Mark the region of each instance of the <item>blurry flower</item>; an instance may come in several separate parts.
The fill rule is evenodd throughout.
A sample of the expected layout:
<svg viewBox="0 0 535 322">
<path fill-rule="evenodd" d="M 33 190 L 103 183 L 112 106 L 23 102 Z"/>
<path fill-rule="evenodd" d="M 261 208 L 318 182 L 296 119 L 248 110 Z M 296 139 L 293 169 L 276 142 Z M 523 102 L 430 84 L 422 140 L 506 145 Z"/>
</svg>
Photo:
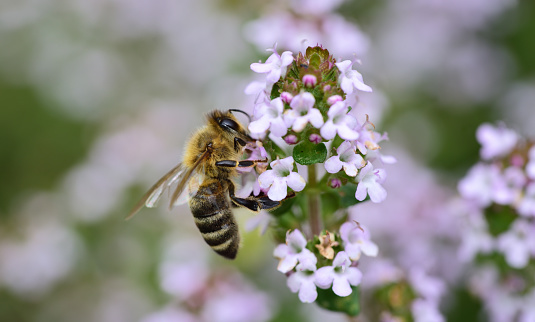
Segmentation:
<svg viewBox="0 0 535 322">
<path fill-rule="evenodd" d="M 343 101 L 343 100 L 342 96 L 338 95 L 331 95 L 327 100 L 327 104 L 330 106 L 335 104 L 335 103 Z"/>
<path fill-rule="evenodd" d="M 513 130 L 507 129 L 504 125 L 497 127 L 487 123 L 480 126 L 477 130 L 476 135 L 477 139 L 482 146 L 480 152 L 482 159 L 487 160 L 498 157 L 504 156 L 511 152 L 517 143 L 519 138 L 516 132 Z"/>
<path fill-rule="evenodd" d="M 287 187 L 289 187 L 295 191 L 300 191 L 304 189 L 306 182 L 303 177 L 296 172 L 293 172 L 293 167 L 294 161 L 292 156 L 286 158 L 274 161 L 270 163 L 271 169 L 266 171 L 259 176 L 258 181 L 261 188 L 265 189 L 269 188 L 267 195 L 271 200 L 278 201 L 283 200 L 287 195 Z"/>
<path fill-rule="evenodd" d="M 355 88 L 362 91 L 367 92 L 372 92 L 372 88 L 365 84 L 364 84 L 362 75 L 358 71 L 351 69 L 355 61 L 346 60 L 335 64 L 341 72 L 339 80 L 342 89 L 347 95 L 352 94 Z"/>
<path fill-rule="evenodd" d="M 409 279 L 412 286 L 419 296 L 424 298 L 431 303 L 435 303 L 435 307 L 439 302 L 439 300 L 445 290 L 445 285 L 443 281 L 437 278 L 432 277 L 428 275 L 420 268 L 411 268 L 409 275 Z"/>
<path fill-rule="evenodd" d="M 531 182 L 525 189 L 525 193 L 518 205 L 518 210 L 519 214 L 520 214 L 527 217 L 535 217 L 535 182 Z"/>
<path fill-rule="evenodd" d="M 305 262 L 310 261 L 315 263 L 317 260 L 314 255 L 310 250 L 306 249 L 307 242 L 305 238 L 301 232 L 297 228 L 292 232 L 287 232 L 286 237 L 286 244 L 281 244 L 276 247 L 274 251 L 274 256 L 280 260 L 279 264 L 277 269 L 282 273 L 286 273 L 293 269 L 297 264 L 299 262 Z"/>
<path fill-rule="evenodd" d="M 499 179 L 500 174 L 499 169 L 496 165 L 489 165 L 478 163 L 470 169 L 468 174 L 459 182 L 458 187 L 459 192 L 463 198 L 474 201 L 479 206 L 484 207 L 490 205 L 493 199 L 493 186 L 495 181 Z"/>
<path fill-rule="evenodd" d="M 440 313 L 436 304 L 423 299 L 417 299 L 412 302 L 411 309 L 415 322 L 441 322 L 445 321 L 444 317 Z"/>
<path fill-rule="evenodd" d="M 317 260 L 316 257 L 309 257 L 299 264 L 296 268 L 296 272 L 294 272 L 288 277 L 287 281 L 287 285 L 293 293 L 299 292 L 298 296 L 301 302 L 306 303 L 311 303 L 315 301 L 317 297 L 317 291 L 315 283 L 315 278 L 316 264 Z"/>
<path fill-rule="evenodd" d="M 494 200 L 496 203 L 504 205 L 511 204 L 521 197 L 520 196 L 522 193 L 522 189 L 526 182 L 526 178 L 523 170 L 517 167 L 511 166 L 504 170 L 502 175 L 496 178 L 495 182 L 493 182 L 493 192 Z"/>
<path fill-rule="evenodd" d="M 268 129 L 275 135 L 281 137 L 287 133 L 287 128 L 283 120 L 282 115 L 284 108 L 284 104 L 280 98 L 277 98 L 269 102 L 264 101 L 259 104 L 255 106 L 254 115 L 258 118 L 249 124 L 249 130 L 254 134 L 261 136 L 265 135 L 265 133 Z"/>
<path fill-rule="evenodd" d="M 319 110 L 314 107 L 315 101 L 314 97 L 311 93 L 307 92 L 303 92 L 293 98 L 290 104 L 292 108 L 284 113 L 284 119 L 287 127 L 292 127 L 293 131 L 297 132 L 301 132 L 309 122 L 316 128 L 320 128 L 324 124 L 323 118 Z"/>
<path fill-rule="evenodd" d="M 287 92 L 282 92 L 280 95 L 280 97 L 284 103 L 289 104 L 290 104 L 293 99 L 293 95 L 291 93 Z"/>
<path fill-rule="evenodd" d="M 293 62 L 293 57 L 291 51 L 286 51 L 279 55 L 276 50 L 276 44 L 272 49 L 268 49 L 268 51 L 272 51 L 273 53 L 266 61 L 265 63 L 254 63 L 250 66 L 253 71 L 259 73 L 267 73 L 266 80 L 269 83 L 275 83 L 282 77 L 286 75 L 287 66 Z"/>
<path fill-rule="evenodd" d="M 200 322 L 200 319 L 188 312 L 184 309 L 177 307 L 173 307 L 169 306 L 162 309 L 158 311 L 151 313 L 143 318 L 142 317 L 141 322 L 178 322 L 176 321 L 185 322 Z"/>
<path fill-rule="evenodd" d="M 386 173 L 384 169 L 378 169 L 374 170 L 373 165 L 369 161 L 366 166 L 362 168 L 356 178 L 359 183 L 358 184 L 355 196 L 357 200 L 361 201 L 365 199 L 368 194 L 372 202 L 377 203 L 381 202 L 386 199 L 387 194 L 386 190 L 382 187 L 381 183 L 383 183 L 386 177 Z"/>
<path fill-rule="evenodd" d="M 357 120 L 352 116 L 347 114 L 349 109 L 346 106 L 345 102 L 341 101 L 343 102 L 338 102 L 331 106 L 328 112 L 328 119 L 322 127 L 321 126 L 320 132 L 323 138 L 330 140 L 334 138 L 338 134 L 342 139 L 347 140 L 356 140 L 359 136 L 358 132 L 354 130 L 357 124 Z"/>
<path fill-rule="evenodd" d="M 351 266 L 351 261 L 345 251 L 340 251 L 333 260 L 333 265 L 319 268 L 316 272 L 316 285 L 321 288 L 326 289 L 332 286 L 333 292 L 337 295 L 343 297 L 350 295 L 352 292 L 351 285 L 356 286 L 360 284 L 362 276 L 362 273 L 356 268 Z"/>
<path fill-rule="evenodd" d="M 526 172 L 529 178 L 535 180 L 535 145 L 531 147 L 528 153 L 528 156 L 529 160 L 526 166 Z"/>
<path fill-rule="evenodd" d="M 343 168 L 345 173 L 350 177 L 354 177 L 357 175 L 358 169 L 362 168 L 366 164 L 364 160 L 360 154 L 356 154 L 356 150 L 352 143 L 348 141 L 344 141 L 337 149 L 337 153 L 338 155 L 330 157 L 325 163 L 325 169 L 330 173 L 337 173 Z"/>
<path fill-rule="evenodd" d="M 363 253 L 368 256 L 375 257 L 378 253 L 378 249 L 377 245 L 370 240 L 370 237 L 367 229 L 365 229 L 359 225 L 354 222 L 345 222 L 340 228 L 340 235 L 343 242 L 345 251 L 351 260 L 356 261 L 360 259 L 361 253 Z"/>
<path fill-rule="evenodd" d="M 328 259 L 333 259 L 334 257 L 334 249 L 331 247 L 335 247 L 339 245 L 339 243 L 335 240 L 335 236 L 332 232 L 326 231 L 326 233 L 319 236 L 319 239 L 320 243 L 314 246 L 319 250 L 319 251 L 322 256 Z"/>
<path fill-rule="evenodd" d="M 514 268 L 525 268 L 531 257 L 535 255 L 535 224 L 519 219 L 512 224 L 510 230 L 500 235 L 497 242 L 497 248 L 503 253 L 508 264 Z"/>
</svg>

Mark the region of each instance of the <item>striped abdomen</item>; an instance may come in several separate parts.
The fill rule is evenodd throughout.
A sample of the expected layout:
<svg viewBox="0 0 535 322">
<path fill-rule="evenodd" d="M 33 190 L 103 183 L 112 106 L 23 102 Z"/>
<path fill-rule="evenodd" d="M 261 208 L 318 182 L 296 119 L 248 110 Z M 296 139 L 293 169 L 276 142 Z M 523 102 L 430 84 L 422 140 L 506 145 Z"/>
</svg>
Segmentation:
<svg viewBox="0 0 535 322">
<path fill-rule="evenodd" d="M 237 224 L 233 215 L 230 209 L 230 205 L 226 195 L 228 192 L 223 182 L 216 180 L 211 180 L 203 182 L 196 194 L 188 201 L 196 224 L 202 236 L 206 242 L 214 251 L 223 256 L 230 259 L 235 259 L 238 250 L 240 238 Z"/>
</svg>

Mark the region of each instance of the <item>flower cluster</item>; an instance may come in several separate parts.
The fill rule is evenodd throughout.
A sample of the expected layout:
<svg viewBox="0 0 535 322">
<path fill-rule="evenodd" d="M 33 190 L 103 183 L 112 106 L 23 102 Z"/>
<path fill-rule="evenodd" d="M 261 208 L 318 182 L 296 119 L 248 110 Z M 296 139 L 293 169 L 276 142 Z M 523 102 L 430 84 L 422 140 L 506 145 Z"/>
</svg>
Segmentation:
<svg viewBox="0 0 535 322">
<path fill-rule="evenodd" d="M 295 57 L 288 50 L 279 55 L 275 47 L 269 50 L 273 54 L 264 62 L 251 64 L 251 70 L 266 76 L 260 81 L 252 82 L 246 89 L 246 93 L 254 95 L 255 103 L 252 120 L 248 127 L 253 138 L 257 139 L 257 150 L 269 157 L 272 161 L 267 169 L 261 169 L 254 183 L 243 186 L 256 187 L 245 192 L 256 196 L 263 195 L 274 201 L 281 201 L 280 207 L 271 212 L 275 237 L 281 244 L 275 249 L 274 256 L 280 260 L 278 270 L 288 276 L 288 288 L 297 293 L 302 302 L 314 302 L 327 309 L 344 312 L 350 315 L 358 315 L 358 292 L 354 292 L 360 283 L 362 274 L 357 267 L 361 254 L 376 256 L 379 248 L 369 239 L 369 232 L 348 218 L 347 208 L 368 199 L 375 203 L 385 200 L 387 193 L 382 185 L 386 178 L 386 172 L 381 166 L 396 160 L 381 155 L 379 143 L 388 137 L 375 132 L 375 127 L 364 114 L 358 118 L 353 108 L 358 102 L 358 93 L 373 91 L 364 81 L 361 74 L 353 68 L 357 60 L 336 61 L 328 51 L 320 46 L 310 47 Z M 335 299 L 349 298 L 345 304 L 335 303 Z"/>
<path fill-rule="evenodd" d="M 339 235 L 326 231 L 309 243 L 298 228 L 286 234 L 286 243 L 278 245 L 274 252 L 274 256 L 280 260 L 277 270 L 288 275 L 287 284 L 291 291 L 298 294 L 300 300 L 305 303 L 314 302 L 318 296 L 317 288 L 324 289 L 331 289 L 338 297 L 346 297 L 352 294 L 354 287 L 360 284 L 362 276 L 361 271 L 356 267 L 362 253 L 371 256 L 376 256 L 378 252 L 377 246 L 370 240 L 368 232 L 355 222 L 347 222 L 342 225 Z"/>
<path fill-rule="evenodd" d="M 485 124 L 480 126 L 477 132 L 477 138 L 482 146 L 480 153 L 482 160 L 471 168 L 466 177 L 459 182 L 458 189 L 465 202 L 467 223 L 460 256 L 466 260 L 476 257 L 479 263 L 484 263 L 484 270 L 490 271 L 488 280 L 475 276 L 474 291 L 486 301 L 490 309 L 494 306 L 496 292 L 487 292 L 491 289 L 500 289 L 501 299 L 516 303 L 508 316 L 512 319 L 515 314 L 522 315 L 525 308 L 523 304 L 535 291 L 535 284 L 531 275 L 535 265 L 535 143 L 522 139 L 520 135 L 502 125 L 496 126 Z"/>
<path fill-rule="evenodd" d="M 248 127 L 253 137 L 263 140 L 273 159 L 278 157 L 286 159 L 276 161 L 271 166 L 274 170 L 263 174 L 259 179 L 260 185 L 272 200 L 279 201 L 287 197 L 283 190 L 287 185 L 295 191 L 300 191 L 304 188 L 303 181 L 292 170 L 293 161 L 305 165 L 324 163 L 325 170 L 330 174 L 330 182 L 335 186 L 338 182 L 356 184 L 355 198 L 362 202 L 368 195 L 373 202 L 381 202 L 386 198 L 387 192 L 381 185 L 387 176 L 385 170 L 375 167 L 391 160 L 387 157 L 382 157 L 379 153 L 379 142 L 388 138 L 374 131 L 374 126 L 367 118 L 361 123 L 350 112 L 351 108 L 358 100 L 357 91 L 372 92 L 371 88 L 363 82 L 362 74 L 352 68 L 357 60 L 337 62 L 327 50 L 320 47 L 309 47 L 305 54 L 299 53 L 295 59 L 289 51 L 278 54 L 275 47 L 268 50 L 274 53 L 263 63 L 252 63 L 251 70 L 266 75 L 265 80 L 252 82 L 246 89 L 246 93 L 256 95 L 253 120 Z M 293 159 L 280 151 L 289 146 L 293 146 Z M 332 146 L 331 156 L 327 159 L 326 145 Z M 269 192 L 272 188 L 277 192 Z"/>
</svg>

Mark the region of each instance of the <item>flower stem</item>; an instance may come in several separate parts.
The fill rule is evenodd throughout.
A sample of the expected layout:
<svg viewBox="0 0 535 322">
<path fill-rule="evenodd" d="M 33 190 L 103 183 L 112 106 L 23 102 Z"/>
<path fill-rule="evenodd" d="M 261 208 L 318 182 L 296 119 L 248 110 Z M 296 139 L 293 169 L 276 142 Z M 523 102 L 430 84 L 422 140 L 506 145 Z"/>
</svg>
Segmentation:
<svg viewBox="0 0 535 322">
<path fill-rule="evenodd" d="M 315 164 L 313 164 L 308 166 L 308 184 L 309 188 L 308 199 L 308 203 L 311 233 L 313 237 L 315 235 L 319 236 L 321 229 L 321 222 L 320 205 L 319 192 L 316 188 L 317 184 L 316 169 Z"/>
</svg>

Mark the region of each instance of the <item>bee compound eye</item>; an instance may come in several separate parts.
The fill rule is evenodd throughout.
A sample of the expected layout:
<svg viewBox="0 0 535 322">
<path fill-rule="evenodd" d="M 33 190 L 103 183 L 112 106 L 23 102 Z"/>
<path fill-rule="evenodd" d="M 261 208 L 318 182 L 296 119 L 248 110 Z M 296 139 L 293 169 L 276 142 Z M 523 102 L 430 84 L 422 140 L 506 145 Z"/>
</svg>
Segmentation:
<svg viewBox="0 0 535 322">
<path fill-rule="evenodd" d="M 234 131 L 238 132 L 239 128 L 239 126 L 234 120 L 225 118 L 220 121 L 220 126 L 226 129 L 230 129 Z"/>
</svg>

